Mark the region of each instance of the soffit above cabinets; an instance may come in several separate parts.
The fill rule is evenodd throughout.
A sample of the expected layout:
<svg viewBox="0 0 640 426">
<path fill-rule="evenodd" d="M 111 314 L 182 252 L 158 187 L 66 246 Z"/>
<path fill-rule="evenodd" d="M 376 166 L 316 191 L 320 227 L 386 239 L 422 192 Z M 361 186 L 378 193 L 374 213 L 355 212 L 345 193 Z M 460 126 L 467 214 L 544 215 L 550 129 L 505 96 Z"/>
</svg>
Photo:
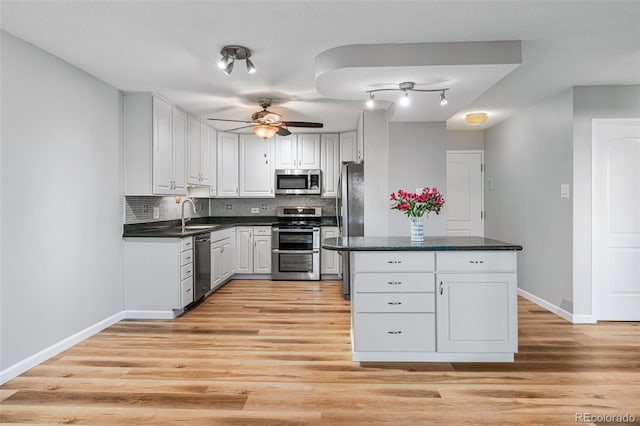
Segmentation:
<svg viewBox="0 0 640 426">
<path fill-rule="evenodd" d="M 412 103 L 407 107 L 399 106 L 397 100 L 402 96 L 402 92 L 392 91 L 375 93 L 377 108 L 389 109 L 390 121 L 404 122 L 409 121 L 447 121 L 521 64 L 522 58 L 520 41 L 491 41 L 484 42 L 426 43 L 355 45 L 337 47 L 323 52 L 316 57 L 316 89 L 321 95 L 332 99 L 365 101 L 368 97 L 366 90 L 389 88 L 397 88 L 400 82 L 414 82 L 417 89 L 431 89 L 450 88 L 446 93 L 448 104 L 441 107 L 439 92 L 408 92 Z"/>
</svg>

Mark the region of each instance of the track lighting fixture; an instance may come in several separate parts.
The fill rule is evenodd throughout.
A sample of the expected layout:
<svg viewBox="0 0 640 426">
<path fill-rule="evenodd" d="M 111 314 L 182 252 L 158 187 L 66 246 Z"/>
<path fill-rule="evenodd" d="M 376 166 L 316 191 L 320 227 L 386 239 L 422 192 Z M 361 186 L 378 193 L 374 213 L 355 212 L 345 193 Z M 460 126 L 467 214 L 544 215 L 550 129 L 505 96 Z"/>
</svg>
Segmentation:
<svg viewBox="0 0 640 426">
<path fill-rule="evenodd" d="M 249 58 L 251 57 L 251 50 L 243 46 L 233 45 L 223 47 L 220 53 L 222 56 L 218 63 L 218 67 L 222 69 L 227 75 L 230 75 L 233 69 L 234 64 L 236 60 L 245 60 L 246 64 L 247 72 L 251 74 L 255 73 L 257 69 L 253 63 Z"/>
<path fill-rule="evenodd" d="M 397 88 L 374 89 L 364 92 L 369 95 L 369 99 L 366 102 L 366 106 L 370 108 L 374 107 L 374 93 L 384 91 L 401 91 L 404 95 L 400 98 L 399 103 L 404 106 L 408 106 L 410 104 L 409 91 L 422 92 L 440 92 L 440 105 L 443 106 L 448 103 L 445 93 L 450 88 L 434 89 L 415 89 L 415 83 L 411 82 L 404 82 L 399 84 Z"/>
</svg>

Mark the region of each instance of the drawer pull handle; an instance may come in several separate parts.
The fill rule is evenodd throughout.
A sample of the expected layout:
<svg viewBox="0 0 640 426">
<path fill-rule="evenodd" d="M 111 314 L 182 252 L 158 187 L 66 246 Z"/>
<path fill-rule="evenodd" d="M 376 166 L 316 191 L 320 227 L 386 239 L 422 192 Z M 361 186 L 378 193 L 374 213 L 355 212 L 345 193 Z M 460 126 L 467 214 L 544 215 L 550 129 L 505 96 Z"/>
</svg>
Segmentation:
<svg viewBox="0 0 640 426">
<path fill-rule="evenodd" d="M 402 334 L 402 331 L 398 330 L 394 330 L 386 332 L 389 334 L 396 335 Z"/>
<path fill-rule="evenodd" d="M 400 305 L 403 303 L 401 302 L 388 302 L 388 305 Z"/>
<path fill-rule="evenodd" d="M 387 284 L 392 285 L 399 285 L 403 283 L 400 281 L 388 281 Z"/>
<path fill-rule="evenodd" d="M 388 261 L 387 262 L 387 263 L 392 264 L 399 264 L 403 262 L 400 260 L 390 260 Z"/>
<path fill-rule="evenodd" d="M 477 261 L 479 260 L 470 260 L 469 263 L 474 264 L 483 264 L 484 262 L 483 260 Z"/>
<path fill-rule="evenodd" d="M 185 260 L 191 260 L 191 257 L 189 256 L 185 258 L 187 259 Z"/>
<path fill-rule="evenodd" d="M 440 295 L 443 295 L 443 283 L 444 282 L 440 281 Z"/>
<path fill-rule="evenodd" d="M 191 292 L 191 288 L 190 288 L 186 290 L 187 294 L 189 292 Z"/>
</svg>

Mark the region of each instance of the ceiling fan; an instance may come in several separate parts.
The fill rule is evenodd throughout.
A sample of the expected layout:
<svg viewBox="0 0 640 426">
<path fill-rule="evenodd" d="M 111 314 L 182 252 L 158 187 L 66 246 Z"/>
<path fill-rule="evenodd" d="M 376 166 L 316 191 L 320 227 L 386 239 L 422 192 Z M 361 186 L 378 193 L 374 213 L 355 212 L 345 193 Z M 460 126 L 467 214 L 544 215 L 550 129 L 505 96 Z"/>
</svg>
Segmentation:
<svg viewBox="0 0 640 426">
<path fill-rule="evenodd" d="M 255 134 L 260 137 L 267 139 L 271 137 L 275 134 L 282 136 L 287 136 L 292 133 L 286 127 L 323 128 L 323 123 L 292 121 L 283 121 L 281 115 L 267 110 L 272 104 L 272 98 L 261 98 L 257 100 L 259 105 L 264 110 L 253 113 L 251 117 L 251 121 L 209 118 L 207 120 L 231 122 L 246 123 L 246 125 L 231 129 L 226 131 L 234 131 L 251 127 Z"/>
</svg>

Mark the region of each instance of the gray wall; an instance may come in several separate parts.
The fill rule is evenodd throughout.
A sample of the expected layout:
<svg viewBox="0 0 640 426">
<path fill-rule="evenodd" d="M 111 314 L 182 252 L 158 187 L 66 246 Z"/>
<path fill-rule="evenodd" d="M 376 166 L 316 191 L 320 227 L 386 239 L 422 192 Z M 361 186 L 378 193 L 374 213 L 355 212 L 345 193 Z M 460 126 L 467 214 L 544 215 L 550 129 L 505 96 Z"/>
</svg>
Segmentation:
<svg viewBox="0 0 640 426">
<path fill-rule="evenodd" d="M 485 145 L 484 138 L 484 131 L 480 130 L 475 130 L 471 131 L 447 131 L 447 150 L 483 150 Z"/>
<path fill-rule="evenodd" d="M 122 220 L 123 204 L 121 174 L 121 129 L 122 97 L 119 91 L 61 60 L 6 33 L 1 31 L 2 148 L 1 161 L 1 250 L 0 369 L 4 369 L 80 331 L 122 311 Z"/>
<path fill-rule="evenodd" d="M 559 95 L 520 112 L 506 121 L 485 131 L 485 188 L 490 188 L 489 181 L 493 180 L 493 189 L 485 192 L 485 236 L 523 245 L 524 249 L 518 256 L 518 287 L 569 312 L 573 312 L 572 269 L 572 224 L 573 218 L 572 199 L 560 199 L 560 184 L 572 182 L 572 91 L 568 90 Z"/>
<path fill-rule="evenodd" d="M 592 314 L 592 283 L 591 268 L 592 262 L 591 255 L 592 251 L 591 240 L 592 231 L 591 218 L 591 197 L 592 133 L 591 120 L 595 118 L 640 118 L 640 85 L 622 85 L 620 86 L 600 86 L 574 87 L 573 118 L 573 133 L 574 203 L 573 226 L 574 236 L 573 259 L 574 287 L 574 313 L 588 315 Z"/>
<path fill-rule="evenodd" d="M 436 187 L 443 194 L 446 203 L 446 153 L 449 136 L 444 122 L 395 122 L 389 124 L 389 177 L 388 188 L 386 196 L 387 210 L 389 209 L 389 194 L 400 189 L 412 191 L 425 186 Z M 425 229 L 425 236 L 439 236 L 446 235 L 446 205 L 439 215 L 431 214 L 424 219 Z M 408 218 L 399 211 L 393 210 L 389 215 L 389 234 L 396 236 L 410 236 L 410 223 Z"/>
<path fill-rule="evenodd" d="M 364 169 L 364 232 L 365 236 L 389 236 L 389 227 L 389 156 L 392 150 L 389 145 L 389 137 L 388 118 L 386 110 L 363 111 Z"/>
</svg>

